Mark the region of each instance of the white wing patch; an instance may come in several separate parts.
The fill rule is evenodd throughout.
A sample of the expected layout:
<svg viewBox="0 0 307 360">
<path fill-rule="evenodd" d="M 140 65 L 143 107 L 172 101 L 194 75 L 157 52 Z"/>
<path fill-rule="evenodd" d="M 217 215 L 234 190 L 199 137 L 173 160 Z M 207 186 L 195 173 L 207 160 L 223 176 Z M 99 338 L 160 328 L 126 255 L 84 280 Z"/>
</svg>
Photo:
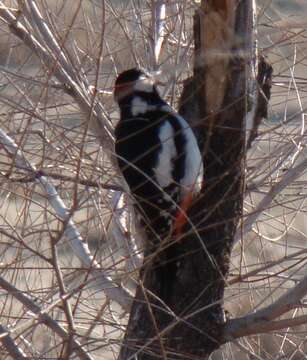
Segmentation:
<svg viewBox="0 0 307 360">
<path fill-rule="evenodd" d="M 185 152 L 186 155 L 185 160 L 185 172 L 184 176 L 180 182 L 181 186 L 181 190 L 182 196 L 192 191 L 194 193 L 198 193 L 201 189 L 203 178 L 203 163 L 199 148 L 194 134 L 187 122 L 168 105 L 163 106 L 163 111 L 167 112 L 173 115 L 178 121 L 182 129 L 182 134 L 185 138 L 186 141 L 185 146 L 186 147 Z"/>
<path fill-rule="evenodd" d="M 157 161 L 157 166 L 153 169 L 157 180 L 158 185 L 163 188 L 164 188 L 171 184 L 173 180 L 172 173 L 174 165 L 173 162 L 177 154 L 174 139 L 174 132 L 172 127 L 168 121 L 164 121 L 166 122 L 160 127 L 158 135 L 162 145 Z"/>
</svg>

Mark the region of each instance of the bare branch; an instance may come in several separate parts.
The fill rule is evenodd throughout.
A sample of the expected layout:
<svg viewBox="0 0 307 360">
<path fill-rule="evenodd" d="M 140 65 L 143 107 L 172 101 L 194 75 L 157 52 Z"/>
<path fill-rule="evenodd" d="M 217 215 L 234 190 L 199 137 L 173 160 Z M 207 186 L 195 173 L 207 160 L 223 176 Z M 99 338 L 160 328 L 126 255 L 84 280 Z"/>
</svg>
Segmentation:
<svg viewBox="0 0 307 360">
<path fill-rule="evenodd" d="M 89 179 L 84 179 L 56 173 L 46 170 L 39 170 L 39 173 L 43 176 L 50 177 L 48 178 L 64 181 L 71 182 L 90 187 L 116 191 L 123 191 L 122 187 L 119 186 L 115 184 L 105 184 L 98 181 L 94 181 Z M 30 176 L 15 178 L 11 177 L 7 178 L 12 182 L 21 183 L 30 183 L 35 181 L 36 179 L 35 175 Z"/>
<path fill-rule="evenodd" d="M 307 293 L 307 276 L 305 276 L 299 283 L 280 297 L 279 299 L 263 309 L 259 310 L 252 314 L 239 318 L 229 320 L 225 327 L 225 340 L 229 340 L 235 338 L 246 335 L 260 333 L 264 331 L 270 331 L 288 326 L 285 319 L 278 322 L 273 322 L 271 321 L 291 310 L 301 306 L 301 300 Z M 298 318 L 296 325 L 307 322 L 307 316 Z M 296 319 L 292 319 L 294 324 Z"/>
<path fill-rule="evenodd" d="M 283 330 L 287 328 L 307 324 L 307 314 L 299 317 L 289 318 L 277 321 L 265 321 L 254 323 L 252 326 L 248 323 L 244 325 L 242 322 L 242 327 L 232 329 L 231 324 L 226 330 L 226 336 L 225 340 L 230 341 L 236 338 L 264 333 L 268 333 L 274 331 Z"/>
<path fill-rule="evenodd" d="M 6 21 L 11 31 L 25 43 L 43 62 L 48 69 L 53 63 L 52 72 L 62 84 L 66 85 L 66 92 L 76 100 L 80 107 L 92 121 L 92 125 L 98 132 L 100 138 L 106 149 L 110 151 L 113 149 L 113 129 L 110 123 L 106 121 L 101 105 L 97 102 L 93 103 L 94 98 L 85 77 L 82 77 L 82 80 L 76 78 L 70 70 L 75 67 L 69 66 L 67 57 L 63 53 L 62 48 L 54 37 L 46 22 L 43 22 L 43 19 L 35 2 L 30 0 L 29 4 L 35 16 L 35 27 L 42 32 L 35 34 L 44 40 L 42 41 L 49 47 L 48 51 L 42 44 L 40 40 L 30 33 L 6 7 L 0 8 L 0 17 Z M 56 48 L 56 57 L 53 56 L 52 49 Z M 61 63 L 57 60 L 60 56 Z"/>
<path fill-rule="evenodd" d="M 303 174 L 307 167 L 307 159 L 304 160 L 294 167 L 289 169 L 278 183 L 272 186 L 270 190 L 264 197 L 258 205 L 256 209 L 244 220 L 243 228 L 239 228 L 235 237 L 235 244 L 250 231 L 258 218 L 263 211 L 268 208 L 271 203 L 276 196 L 285 188 L 293 182 Z"/>
<path fill-rule="evenodd" d="M 72 219 L 70 212 L 58 194 L 55 188 L 47 178 L 37 171 L 35 167 L 29 163 L 15 142 L 0 128 L 0 141 L 10 157 L 14 160 L 16 165 L 21 169 L 25 170 L 35 175 L 36 181 L 40 186 L 46 195 L 46 197 L 58 216 L 65 224 L 65 235 L 68 239 L 71 247 L 83 264 L 90 268 L 93 267 L 100 270 L 100 266 L 96 261 L 91 254 L 87 244 L 83 240 Z M 130 303 L 129 299 L 131 295 L 122 288 L 113 282 L 110 277 L 100 272 L 101 284 L 104 284 L 104 289 L 107 295 L 111 298 L 117 301 L 127 310 L 129 309 Z"/>
<path fill-rule="evenodd" d="M 44 323 L 58 335 L 65 340 L 68 338 L 68 334 L 66 330 L 61 326 L 46 313 L 49 311 L 57 304 L 55 304 L 47 309 L 41 309 L 36 303 L 31 300 L 29 296 L 24 295 L 24 293 L 9 283 L 4 278 L 0 277 L 0 286 L 8 292 L 12 296 L 22 303 L 25 307 L 37 316 L 37 320 Z M 78 353 L 79 357 L 84 360 L 93 360 L 93 358 L 85 351 L 77 340 L 73 339 L 72 338 L 72 342 L 74 347 L 74 351 Z"/>
<path fill-rule="evenodd" d="M 28 359 L 26 355 L 15 343 L 11 337 L 8 330 L 6 330 L 1 324 L 0 326 L 0 341 L 6 349 L 8 353 L 12 356 L 13 359 L 18 360 Z"/>
<path fill-rule="evenodd" d="M 158 0 L 154 0 L 152 3 L 152 26 L 153 32 L 152 36 L 153 42 L 152 46 L 153 52 L 153 60 L 154 62 L 153 67 L 156 68 L 158 64 L 161 51 L 165 35 L 166 8 L 165 1 Z"/>
</svg>

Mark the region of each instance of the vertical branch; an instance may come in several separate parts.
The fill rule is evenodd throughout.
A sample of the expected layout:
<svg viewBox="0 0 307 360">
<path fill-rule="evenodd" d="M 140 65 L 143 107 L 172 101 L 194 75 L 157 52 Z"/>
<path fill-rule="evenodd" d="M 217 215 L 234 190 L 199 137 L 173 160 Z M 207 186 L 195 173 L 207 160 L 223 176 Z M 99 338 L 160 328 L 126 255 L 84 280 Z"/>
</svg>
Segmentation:
<svg viewBox="0 0 307 360">
<path fill-rule="evenodd" d="M 125 338 L 119 358 L 121 360 L 132 359 L 135 355 L 140 360 L 151 360 L 158 357 L 165 358 L 169 356 L 173 359 L 208 358 L 210 354 L 222 344 L 225 318 L 222 306 L 226 276 L 228 272 L 230 252 L 233 244 L 235 231 L 240 218 L 243 198 L 245 139 L 245 124 L 249 75 L 252 56 L 252 22 L 253 7 L 250 1 L 221 0 L 217 1 L 206 0 L 202 2 L 195 19 L 195 58 L 194 77 L 188 80 L 181 99 L 180 112 L 194 128 L 203 152 L 205 172 L 204 187 L 202 195 L 195 203 L 189 215 L 197 230 L 197 234 L 187 225 L 186 234 L 183 240 L 171 246 L 153 261 L 144 263 Z M 167 275 L 162 286 L 159 274 L 166 261 L 169 265 Z"/>
<path fill-rule="evenodd" d="M 153 62 L 153 68 L 157 68 L 164 38 L 165 34 L 166 7 L 163 1 L 158 0 L 154 0 L 152 3 L 152 40 Z"/>
<path fill-rule="evenodd" d="M 220 110 L 222 106 L 229 78 L 229 66 L 232 56 L 232 50 L 236 41 L 234 25 L 235 21 L 235 2 L 232 0 L 221 0 L 217 1 L 211 0 L 206 1 L 202 1 L 200 9 L 200 37 L 199 52 L 195 64 L 196 68 L 206 70 L 202 73 L 206 81 L 202 81 L 203 87 L 202 92 L 202 96 L 206 103 L 206 112 L 209 114 L 214 114 Z"/>
</svg>

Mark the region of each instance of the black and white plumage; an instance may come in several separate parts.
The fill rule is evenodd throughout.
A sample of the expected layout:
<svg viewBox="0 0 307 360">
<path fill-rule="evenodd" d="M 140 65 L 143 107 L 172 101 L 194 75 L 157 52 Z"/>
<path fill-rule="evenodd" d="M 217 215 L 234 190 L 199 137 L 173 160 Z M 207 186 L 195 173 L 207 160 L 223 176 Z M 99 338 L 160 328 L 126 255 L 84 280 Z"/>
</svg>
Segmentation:
<svg viewBox="0 0 307 360">
<path fill-rule="evenodd" d="M 115 130 L 116 141 L 115 146 L 115 151 L 119 167 L 135 200 L 136 206 L 146 228 L 160 240 L 173 233 L 179 233 L 181 226 L 181 221 L 186 222 L 185 213 L 192 197 L 200 191 L 203 175 L 203 168 L 201 154 L 193 132 L 185 120 L 159 96 L 153 76 L 141 70 L 131 69 L 119 74 L 115 84 L 114 97 L 120 108 L 120 119 Z"/>
</svg>

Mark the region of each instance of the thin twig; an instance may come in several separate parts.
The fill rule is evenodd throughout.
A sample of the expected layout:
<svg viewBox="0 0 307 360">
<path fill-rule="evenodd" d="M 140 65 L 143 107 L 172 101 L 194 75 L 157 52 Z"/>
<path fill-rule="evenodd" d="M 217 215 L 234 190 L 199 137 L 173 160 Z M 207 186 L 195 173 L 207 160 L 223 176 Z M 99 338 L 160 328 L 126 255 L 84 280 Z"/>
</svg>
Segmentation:
<svg viewBox="0 0 307 360">
<path fill-rule="evenodd" d="M 307 167 L 307 159 L 305 159 L 296 166 L 290 169 L 286 172 L 281 180 L 276 184 L 275 184 L 261 201 L 253 212 L 252 214 L 248 215 L 244 223 L 243 228 L 238 231 L 235 237 L 235 244 L 248 233 L 252 228 L 258 218 L 264 210 L 268 208 L 268 207 L 276 196 L 280 194 L 282 190 L 292 183 L 303 174 Z"/>
<path fill-rule="evenodd" d="M 9 331 L 7 330 L 0 324 L 0 341 L 12 358 L 16 360 L 27 360 L 28 358 L 24 352 L 16 345 L 14 341 L 11 337 Z"/>
<path fill-rule="evenodd" d="M 47 309 L 42 309 L 28 296 L 5 280 L 4 278 L 0 277 L 0 286 L 4 289 L 13 297 L 19 301 L 30 311 L 36 315 L 38 319 L 50 328 L 59 336 L 65 340 L 68 338 L 68 332 L 46 313 Z M 93 358 L 88 354 L 86 350 L 84 350 L 78 341 L 73 338 L 72 340 L 74 348 L 74 351 L 78 353 L 79 357 L 84 360 L 93 360 Z"/>
<path fill-rule="evenodd" d="M 58 217 L 62 220 L 65 225 L 65 235 L 68 239 L 71 247 L 83 264 L 90 268 L 100 269 L 100 265 L 96 261 L 91 254 L 87 244 L 83 240 L 72 219 L 70 212 L 57 192 L 55 187 L 50 182 L 47 177 L 43 176 L 34 166 L 30 164 L 15 142 L 0 128 L 0 141 L 8 154 L 15 162 L 16 166 L 35 175 L 36 181 L 40 186 L 49 202 L 55 211 Z M 104 289 L 106 293 L 111 299 L 115 300 L 127 310 L 129 309 L 131 299 L 130 295 L 127 291 L 120 287 L 112 281 L 111 277 L 100 272 L 101 282 L 105 287 Z"/>
</svg>

